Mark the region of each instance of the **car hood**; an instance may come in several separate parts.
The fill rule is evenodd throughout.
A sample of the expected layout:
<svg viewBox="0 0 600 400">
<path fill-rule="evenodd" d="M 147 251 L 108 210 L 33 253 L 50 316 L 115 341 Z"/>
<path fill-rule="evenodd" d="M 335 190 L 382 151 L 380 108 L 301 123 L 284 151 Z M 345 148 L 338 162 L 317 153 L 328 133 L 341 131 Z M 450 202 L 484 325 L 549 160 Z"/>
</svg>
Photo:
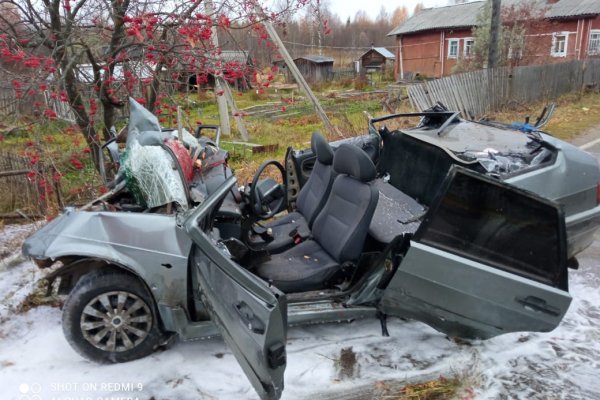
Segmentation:
<svg viewBox="0 0 600 400">
<path fill-rule="evenodd" d="M 67 209 L 64 213 L 52 221 L 25 241 L 22 248 L 24 256 L 40 259 L 55 259 L 62 256 L 72 255 L 108 258 L 114 260 L 120 260 L 124 254 L 133 253 L 157 253 L 167 256 L 186 259 L 189 251 L 190 242 L 184 234 L 180 234 L 176 228 L 176 215 L 146 214 L 139 213 L 78 211 L 74 209 Z"/>
</svg>

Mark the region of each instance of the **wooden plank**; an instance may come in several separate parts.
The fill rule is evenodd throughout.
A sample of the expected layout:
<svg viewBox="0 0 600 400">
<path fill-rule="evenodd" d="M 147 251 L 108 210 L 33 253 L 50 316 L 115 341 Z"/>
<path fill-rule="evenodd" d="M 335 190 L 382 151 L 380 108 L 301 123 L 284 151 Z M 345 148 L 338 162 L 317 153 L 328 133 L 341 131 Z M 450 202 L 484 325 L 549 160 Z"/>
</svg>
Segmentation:
<svg viewBox="0 0 600 400">
<path fill-rule="evenodd" d="M 215 95 L 218 107 L 220 119 L 220 126 L 221 132 L 226 136 L 231 136 L 231 131 L 228 108 L 227 105 L 227 99 L 219 94 L 225 91 L 223 87 L 220 79 L 215 79 Z M 218 24 L 213 21 L 211 29 L 211 40 L 212 44 L 215 49 L 219 49 L 218 33 L 217 28 Z M 214 6 L 212 0 L 206 0 L 204 4 L 206 12 L 211 18 L 215 16 Z M 217 53 L 215 56 L 215 63 L 219 64 L 221 56 Z M 221 71 L 217 71 L 217 78 L 223 73 Z"/>
<path fill-rule="evenodd" d="M 225 79 L 220 75 L 216 78 L 221 84 L 222 89 L 223 87 L 225 97 L 228 104 L 231 109 L 237 127 L 244 141 L 249 141 L 249 135 L 244 121 L 238 108 L 232 93 L 229 85 Z"/>
<path fill-rule="evenodd" d="M 329 119 L 324 110 L 308 85 L 280 38 L 275 29 L 260 7 L 257 4 L 256 9 L 258 14 L 264 17 L 263 25 L 271 39 L 275 43 L 287 66 L 289 71 L 293 76 L 300 87 L 314 107 L 315 111 L 322 121 L 328 131 L 342 136 L 335 128 Z"/>
<path fill-rule="evenodd" d="M 20 170 L 4 171 L 0 171 L 0 177 L 16 176 L 21 175 L 25 175 L 32 171 L 29 169 L 22 169 Z"/>
<path fill-rule="evenodd" d="M 425 84 L 420 84 L 417 88 L 418 98 L 420 103 L 419 110 L 420 111 L 422 111 L 426 109 L 430 106 L 431 102 L 430 98 L 429 93 Z"/>
<path fill-rule="evenodd" d="M 465 111 L 469 119 L 473 115 L 475 115 L 473 104 L 474 104 L 473 98 L 473 94 L 469 84 L 467 74 L 464 73 L 457 76 L 457 79 L 461 88 L 461 95 L 463 99 L 463 103 L 465 107 Z"/>
<path fill-rule="evenodd" d="M 453 76 L 451 82 L 454 88 L 454 92 L 455 98 L 460 109 L 461 113 L 465 119 L 470 119 L 469 113 L 465 103 L 467 98 L 464 92 L 464 88 L 461 84 L 459 76 Z"/>
<path fill-rule="evenodd" d="M 246 142 L 232 141 L 223 141 L 222 143 L 231 145 L 236 146 L 241 146 L 250 150 L 254 153 L 259 153 L 274 152 L 278 150 L 279 146 L 278 144 L 259 144 Z"/>
<path fill-rule="evenodd" d="M 11 220 L 18 219 L 24 219 L 33 220 L 45 218 L 45 216 L 41 214 L 27 214 L 20 212 L 13 212 L 11 213 L 0 213 L 0 219 L 7 219 Z"/>
</svg>

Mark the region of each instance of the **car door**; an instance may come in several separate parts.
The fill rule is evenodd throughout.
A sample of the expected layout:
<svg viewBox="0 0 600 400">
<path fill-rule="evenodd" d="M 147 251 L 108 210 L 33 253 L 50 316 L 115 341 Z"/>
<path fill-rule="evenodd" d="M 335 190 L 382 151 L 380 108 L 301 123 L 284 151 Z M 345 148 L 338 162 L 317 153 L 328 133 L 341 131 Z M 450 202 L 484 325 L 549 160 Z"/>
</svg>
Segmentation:
<svg viewBox="0 0 600 400">
<path fill-rule="evenodd" d="M 471 338 L 489 338 L 503 333 L 519 331 L 550 331 L 558 325 L 568 308 L 571 300 L 567 285 L 566 241 L 564 215 L 557 204 L 501 182 L 456 166 L 451 170 L 439 195 L 428 212 L 424 221 L 411 240 L 409 248 L 385 290 L 379 306 L 384 313 L 420 320 L 449 335 Z"/>
<path fill-rule="evenodd" d="M 194 243 L 190 259 L 191 273 L 195 274 L 200 287 L 202 301 L 206 306 L 213 321 L 217 327 L 261 399 L 266 400 L 280 399 L 284 384 L 283 377 L 286 364 L 287 302 L 284 294 L 232 261 L 225 246 L 214 238 L 213 222 L 215 211 L 236 181 L 232 176 L 201 204 L 184 222 L 184 228 Z"/>
</svg>

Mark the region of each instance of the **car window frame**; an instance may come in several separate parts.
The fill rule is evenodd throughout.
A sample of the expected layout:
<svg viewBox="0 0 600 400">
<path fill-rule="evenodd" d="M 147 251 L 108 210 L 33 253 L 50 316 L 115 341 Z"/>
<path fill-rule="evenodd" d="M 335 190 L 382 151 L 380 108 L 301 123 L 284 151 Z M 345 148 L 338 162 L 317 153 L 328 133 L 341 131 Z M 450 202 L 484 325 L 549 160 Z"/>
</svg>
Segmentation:
<svg viewBox="0 0 600 400">
<path fill-rule="evenodd" d="M 542 283 L 568 292 L 567 250 L 566 229 L 564 212 L 560 204 L 541 197 L 536 194 L 470 170 L 453 164 L 434 199 L 423 221 L 414 235 L 412 240 L 443 251 L 481 263 L 500 270 Z M 462 251 L 457 250 L 449 246 L 429 241 L 423 241 L 425 235 L 432 224 L 433 216 L 438 212 L 447 193 L 454 179 L 455 175 L 460 173 L 487 182 L 552 207 L 557 210 L 558 233 L 557 234 L 559 258 L 558 262 L 559 274 L 556 281 L 551 281 L 546 277 L 525 271 L 509 265 L 503 264 Z"/>
</svg>

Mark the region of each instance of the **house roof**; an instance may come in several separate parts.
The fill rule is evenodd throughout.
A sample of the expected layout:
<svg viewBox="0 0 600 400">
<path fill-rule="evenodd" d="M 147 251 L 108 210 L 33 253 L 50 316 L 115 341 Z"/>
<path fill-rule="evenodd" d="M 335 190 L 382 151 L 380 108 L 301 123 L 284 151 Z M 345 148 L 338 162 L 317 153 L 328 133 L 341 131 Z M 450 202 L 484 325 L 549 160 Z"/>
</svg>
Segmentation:
<svg viewBox="0 0 600 400">
<path fill-rule="evenodd" d="M 154 65 L 142 62 L 136 63 L 129 63 L 128 68 L 134 75 L 141 79 L 146 79 L 154 77 Z M 83 83 L 92 84 L 95 82 L 93 68 L 91 64 L 78 64 L 75 69 L 75 72 L 78 80 Z M 124 81 L 128 79 L 125 75 L 125 70 L 122 64 L 119 64 L 114 67 L 113 77 L 118 81 Z M 103 70 L 102 75 L 107 74 Z"/>
<path fill-rule="evenodd" d="M 238 62 L 242 64 L 248 62 L 249 52 L 244 50 L 222 50 L 219 57 L 223 62 Z"/>
<path fill-rule="evenodd" d="M 564 18 L 587 15 L 596 15 L 600 14 L 600 0 L 561 0 L 552 5 L 552 6 L 546 14 L 546 18 Z"/>
<path fill-rule="evenodd" d="M 474 27 L 477 23 L 477 17 L 481 10 L 484 6 L 485 2 L 481 1 L 473 2 L 449 6 L 423 9 L 405 21 L 387 35 L 391 36 L 422 31 L 437 29 L 467 27 Z"/>
<path fill-rule="evenodd" d="M 334 59 L 330 57 L 323 56 L 317 55 L 306 55 L 308 56 L 304 56 L 296 58 L 293 60 L 295 61 L 299 59 L 304 59 L 318 64 L 325 63 L 334 62 Z"/>
<path fill-rule="evenodd" d="M 364 53 L 358 58 L 360 59 L 361 58 L 372 50 L 375 51 L 387 59 L 391 59 L 395 60 L 395 55 L 387 49 L 383 47 L 373 47 Z"/>
<path fill-rule="evenodd" d="M 468 3 L 441 7 L 424 9 L 414 15 L 390 32 L 388 36 L 398 35 L 436 29 L 469 28 L 477 25 L 477 17 L 486 4 L 482 0 Z M 600 15 L 600 0 L 560 0 L 556 3 L 551 5 L 544 0 L 502 0 L 502 7 L 521 7 L 526 5 L 531 7 L 532 11 L 548 18 L 565 18 L 586 15 Z"/>
</svg>

